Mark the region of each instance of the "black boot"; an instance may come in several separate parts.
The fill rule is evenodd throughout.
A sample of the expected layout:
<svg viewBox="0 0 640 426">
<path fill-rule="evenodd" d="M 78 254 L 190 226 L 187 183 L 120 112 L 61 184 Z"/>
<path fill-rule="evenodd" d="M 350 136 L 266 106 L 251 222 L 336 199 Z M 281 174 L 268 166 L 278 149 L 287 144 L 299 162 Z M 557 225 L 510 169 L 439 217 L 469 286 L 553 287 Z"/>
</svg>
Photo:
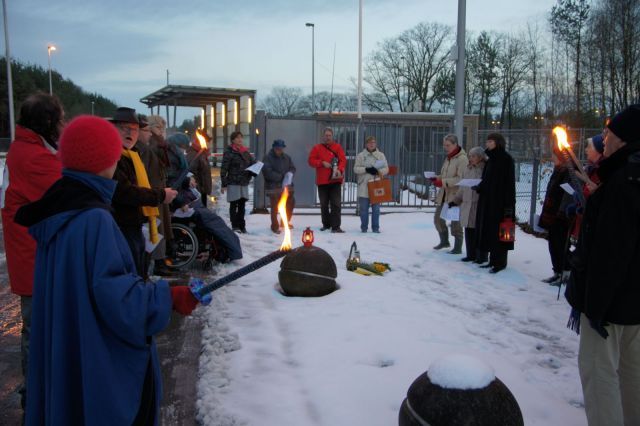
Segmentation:
<svg viewBox="0 0 640 426">
<path fill-rule="evenodd" d="M 435 250 L 439 250 L 443 248 L 447 248 L 450 247 L 449 239 L 448 238 L 448 231 L 444 231 L 446 232 L 442 232 L 439 234 L 440 238 L 440 243 L 432 248 Z"/>
<path fill-rule="evenodd" d="M 463 241 L 462 237 L 455 237 L 454 245 L 453 249 L 448 252 L 450 254 L 461 254 L 462 252 L 462 247 Z"/>
</svg>

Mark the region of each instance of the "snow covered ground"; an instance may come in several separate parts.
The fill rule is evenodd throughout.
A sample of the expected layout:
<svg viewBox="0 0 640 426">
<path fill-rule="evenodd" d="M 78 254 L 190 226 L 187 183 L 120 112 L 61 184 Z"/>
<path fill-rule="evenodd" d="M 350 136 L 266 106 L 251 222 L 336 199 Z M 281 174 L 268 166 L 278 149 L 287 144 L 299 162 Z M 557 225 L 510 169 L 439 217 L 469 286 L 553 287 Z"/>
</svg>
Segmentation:
<svg viewBox="0 0 640 426">
<path fill-rule="evenodd" d="M 551 273 L 546 241 L 518 232 L 515 252 L 509 252 L 509 267 L 496 275 L 458 260 L 462 257 L 432 250 L 437 238 L 430 212 L 391 213 L 381 216 L 381 234 L 359 233 L 359 218 L 343 215 L 344 235 L 319 232 L 320 216 L 294 216 L 293 246 L 300 246 L 301 230 L 310 225 L 315 232 L 315 244 L 329 252 L 337 264 L 340 290 L 321 298 L 288 298 L 277 292 L 278 261 L 215 292 L 213 305 L 197 310 L 206 320 L 200 366 L 198 417 L 205 425 L 397 425 L 398 411 L 412 381 L 427 370 L 432 361 L 453 354 L 467 354 L 486 362 L 512 391 L 521 407 L 526 425 L 586 425 L 577 366 L 577 336 L 565 327 L 570 309 L 563 297 L 556 301 L 557 288 L 539 282 Z M 226 274 L 278 248 L 283 236 L 270 233 L 268 215 L 247 216 L 248 234 L 240 236 L 246 258 L 221 268 L 216 275 Z M 382 277 L 366 277 L 345 270 L 345 263 L 352 242 L 356 240 L 363 260 L 389 262 L 393 270 Z M 218 211 L 226 217 L 227 208 L 222 204 Z"/>
</svg>

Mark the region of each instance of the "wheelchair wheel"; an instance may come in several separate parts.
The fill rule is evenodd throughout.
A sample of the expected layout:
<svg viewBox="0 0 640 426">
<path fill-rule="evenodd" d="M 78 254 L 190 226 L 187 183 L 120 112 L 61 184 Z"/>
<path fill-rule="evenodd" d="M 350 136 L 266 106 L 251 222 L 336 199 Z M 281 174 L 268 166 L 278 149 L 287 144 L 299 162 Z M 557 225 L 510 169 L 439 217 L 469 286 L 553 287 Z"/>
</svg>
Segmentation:
<svg viewBox="0 0 640 426">
<path fill-rule="evenodd" d="M 171 227 L 174 235 L 174 250 L 169 257 L 171 264 L 169 267 L 175 269 L 186 268 L 190 266 L 197 257 L 199 248 L 198 240 L 195 234 L 188 226 L 177 223 L 172 223 Z"/>
</svg>

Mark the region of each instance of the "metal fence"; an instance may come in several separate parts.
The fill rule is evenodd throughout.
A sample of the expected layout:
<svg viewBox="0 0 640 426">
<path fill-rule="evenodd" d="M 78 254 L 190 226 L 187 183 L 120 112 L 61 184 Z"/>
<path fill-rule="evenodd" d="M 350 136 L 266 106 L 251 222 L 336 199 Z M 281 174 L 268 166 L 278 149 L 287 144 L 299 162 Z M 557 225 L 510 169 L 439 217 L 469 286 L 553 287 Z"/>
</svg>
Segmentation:
<svg viewBox="0 0 640 426">
<path fill-rule="evenodd" d="M 484 146 L 487 135 L 497 131 L 505 137 L 507 144 L 507 150 L 514 158 L 516 173 L 516 216 L 518 221 L 533 224 L 535 215 L 540 213 L 550 175 L 554 169 L 551 160 L 551 147 L 555 140 L 550 129 L 513 129 L 509 130 L 478 130 L 478 146 Z M 568 129 L 568 139 L 576 155 L 581 161 L 585 161 L 585 141 L 589 138 L 600 133 L 602 129 Z"/>
</svg>

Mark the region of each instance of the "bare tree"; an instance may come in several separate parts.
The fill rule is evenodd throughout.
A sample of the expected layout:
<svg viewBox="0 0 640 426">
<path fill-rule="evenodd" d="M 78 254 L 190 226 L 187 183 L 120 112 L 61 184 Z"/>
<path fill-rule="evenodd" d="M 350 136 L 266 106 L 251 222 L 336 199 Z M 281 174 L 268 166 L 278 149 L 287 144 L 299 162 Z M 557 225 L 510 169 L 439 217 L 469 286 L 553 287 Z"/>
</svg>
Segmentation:
<svg viewBox="0 0 640 426">
<path fill-rule="evenodd" d="M 498 66 L 500 78 L 501 99 L 500 128 L 504 127 L 505 119 L 505 114 L 508 121 L 508 128 L 512 128 L 515 94 L 523 87 L 521 87 L 526 80 L 527 74 L 531 66 L 531 60 L 527 53 L 526 42 L 522 37 L 510 36 L 506 36 L 501 38 L 501 46 L 498 56 Z"/>
<path fill-rule="evenodd" d="M 264 101 L 264 107 L 267 113 L 277 117 L 291 116 L 295 116 L 300 114 L 299 102 L 302 97 L 302 89 L 278 86 L 272 89 L 271 94 L 266 97 Z"/>
</svg>

